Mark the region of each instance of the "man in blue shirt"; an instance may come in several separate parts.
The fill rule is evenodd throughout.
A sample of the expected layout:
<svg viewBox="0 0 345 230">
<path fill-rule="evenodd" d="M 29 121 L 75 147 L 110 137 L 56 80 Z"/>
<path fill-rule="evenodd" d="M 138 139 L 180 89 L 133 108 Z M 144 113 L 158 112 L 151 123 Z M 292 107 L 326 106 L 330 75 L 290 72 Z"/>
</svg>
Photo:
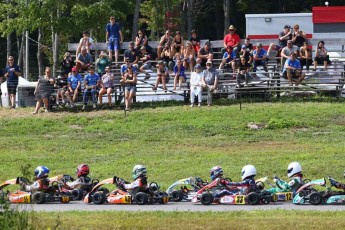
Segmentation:
<svg viewBox="0 0 345 230">
<path fill-rule="evenodd" d="M 87 53 L 87 51 L 86 47 L 83 46 L 81 49 L 81 53 L 79 53 L 79 54 L 76 61 L 76 66 L 77 72 L 81 71 L 79 70 L 88 71 L 89 68 L 93 61 L 91 54 Z"/>
<path fill-rule="evenodd" d="M 106 42 L 108 45 L 109 54 L 109 58 L 112 62 L 112 52 L 116 53 L 115 54 L 115 62 L 118 63 L 119 53 L 120 44 L 122 44 L 123 40 L 123 35 L 121 30 L 121 26 L 117 23 L 115 22 L 115 18 L 114 16 L 110 16 L 110 24 L 109 22 L 106 26 Z"/>
<path fill-rule="evenodd" d="M 76 67 L 73 67 L 72 69 L 72 73 L 68 78 L 67 83 L 68 81 L 68 89 L 65 94 L 70 103 L 71 108 L 75 107 L 74 103 L 76 102 L 78 94 L 80 90 L 81 86 L 82 78 L 80 74 L 78 74 Z M 72 99 L 70 95 L 73 95 L 73 99 Z"/>
<path fill-rule="evenodd" d="M 93 108 L 96 108 L 97 100 L 97 92 L 98 88 L 100 85 L 100 78 L 98 74 L 94 72 L 96 71 L 95 70 L 93 66 L 91 66 L 89 72 L 90 73 L 86 75 L 84 79 L 84 87 L 83 102 L 84 104 L 82 110 L 85 110 L 88 100 L 88 97 L 90 93 L 92 98 L 93 104 Z"/>
<path fill-rule="evenodd" d="M 19 76 L 21 76 L 21 72 L 19 66 L 18 66 L 14 63 L 14 59 L 13 56 L 9 56 L 8 59 L 8 64 L 6 67 L 6 73 L 3 75 L 6 77 L 7 81 L 7 85 L 8 93 L 10 100 L 10 109 L 15 108 L 15 104 L 17 87 L 19 79 Z"/>
<path fill-rule="evenodd" d="M 255 50 L 253 52 L 253 57 L 254 63 L 253 61 L 254 67 L 253 71 L 256 72 L 257 68 L 257 66 L 264 66 L 264 70 L 267 72 L 267 57 L 266 59 L 267 54 L 266 50 L 262 48 L 262 44 L 260 43 L 258 43 Z"/>
<path fill-rule="evenodd" d="M 290 83 L 289 85 L 292 86 L 294 81 L 296 82 L 295 85 L 298 86 L 304 79 L 305 75 L 306 74 L 302 73 L 302 69 L 300 63 L 301 62 L 297 59 L 297 55 L 296 52 L 291 52 L 290 55 L 289 59 L 287 59 L 284 65 L 283 74 L 284 77 L 288 77 L 287 78 Z"/>
</svg>

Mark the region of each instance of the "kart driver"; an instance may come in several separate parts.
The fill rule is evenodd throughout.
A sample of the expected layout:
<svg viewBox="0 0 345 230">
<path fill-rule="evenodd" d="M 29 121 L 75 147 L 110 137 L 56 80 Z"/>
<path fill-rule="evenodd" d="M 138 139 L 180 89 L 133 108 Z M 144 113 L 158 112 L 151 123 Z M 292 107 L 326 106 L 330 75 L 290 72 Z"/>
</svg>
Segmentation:
<svg viewBox="0 0 345 230">
<path fill-rule="evenodd" d="M 332 186 L 336 187 L 336 188 L 345 190 L 345 184 L 338 182 L 334 180 L 330 180 Z M 345 170 L 344 172 L 344 179 L 345 177 Z"/>
<path fill-rule="evenodd" d="M 35 169 L 34 174 L 34 178 L 35 182 L 31 185 L 27 185 L 23 182 L 19 182 L 19 184 L 23 186 L 23 190 L 27 192 L 30 192 L 41 191 L 45 192 L 49 190 L 49 178 L 48 180 L 49 169 L 45 166 L 39 166 Z"/>
<path fill-rule="evenodd" d="M 258 192 L 259 190 L 256 184 L 254 177 L 255 177 L 257 172 L 255 167 L 252 165 L 247 165 L 242 168 L 241 175 L 242 182 L 229 182 L 226 184 L 227 186 L 242 187 L 238 194 L 242 194 L 245 195 L 250 193 L 251 192 Z"/>
<path fill-rule="evenodd" d="M 69 187 L 73 189 L 77 187 L 79 187 L 84 190 L 90 190 L 92 186 L 92 179 L 89 177 L 88 176 L 90 169 L 89 171 L 89 166 L 86 164 L 79 164 L 76 171 L 77 177 L 78 179 L 74 181 L 67 181 L 66 184 Z M 73 180 L 72 177 L 71 179 Z"/>
<path fill-rule="evenodd" d="M 132 176 L 135 181 L 131 183 L 126 183 L 125 181 L 119 180 L 117 181 L 118 185 L 126 190 L 132 190 L 132 191 L 137 188 L 139 188 L 146 189 L 147 185 L 147 175 L 146 177 L 147 170 L 145 166 L 141 165 L 135 165 L 132 171 Z M 121 191 L 115 191 L 114 194 L 115 194 Z"/>
</svg>

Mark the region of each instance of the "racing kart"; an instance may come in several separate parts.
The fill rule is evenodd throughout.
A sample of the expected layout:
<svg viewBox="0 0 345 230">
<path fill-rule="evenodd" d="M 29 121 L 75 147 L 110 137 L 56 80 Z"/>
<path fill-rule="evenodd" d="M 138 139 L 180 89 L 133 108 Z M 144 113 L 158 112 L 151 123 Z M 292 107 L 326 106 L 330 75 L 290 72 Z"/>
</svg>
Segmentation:
<svg viewBox="0 0 345 230">
<path fill-rule="evenodd" d="M 49 186 L 49 189 L 47 191 L 25 192 L 27 191 L 18 190 L 14 192 L 6 191 L 3 190 L 6 186 L 13 185 L 30 184 L 30 182 L 27 178 L 21 177 L 17 177 L 17 178 L 9 180 L 0 185 L 1 195 L 4 200 L 8 200 L 11 203 L 33 203 L 40 204 L 54 202 L 69 203 L 71 199 L 70 195 L 62 191 L 58 190 L 55 189 L 54 186 Z"/>
<path fill-rule="evenodd" d="M 197 177 L 190 177 L 188 178 L 182 179 L 175 182 L 171 185 L 169 187 L 166 191 L 166 192 L 169 196 L 171 201 L 177 202 L 184 201 L 191 201 L 194 196 L 196 195 L 196 192 L 209 183 L 203 181 L 201 178 Z"/>
<path fill-rule="evenodd" d="M 293 200 L 294 205 L 295 204 L 310 204 L 314 205 L 325 204 L 345 204 L 345 190 L 341 191 L 337 191 L 331 190 L 331 187 L 336 185 L 334 184 L 338 183 L 333 179 L 334 178 L 328 177 L 329 183 L 330 181 L 330 186 L 327 187 L 327 190 L 322 191 L 318 191 L 315 187 L 316 186 L 326 186 L 326 180 L 325 178 L 314 180 L 313 180 L 299 188 L 296 195 Z"/>
<path fill-rule="evenodd" d="M 273 202 L 282 201 L 288 201 L 293 199 L 293 192 L 275 192 L 275 188 L 277 187 L 281 189 L 278 184 L 272 184 L 268 179 L 268 177 L 265 177 L 255 180 L 257 185 L 260 190 L 264 190 L 272 194 L 272 200 Z M 270 188 L 265 188 L 266 186 L 266 184 L 270 186 Z"/>
<path fill-rule="evenodd" d="M 266 204 L 270 203 L 273 199 L 272 194 L 266 191 L 251 192 L 246 195 L 239 194 L 240 190 L 236 187 L 231 187 L 225 186 L 220 184 L 220 178 L 217 179 L 200 189 L 192 199 L 192 203 L 198 203 L 200 202 L 205 205 L 209 205 L 213 203 L 220 204 L 249 204 L 251 205 Z M 229 190 L 234 195 L 224 195 L 218 198 L 215 197 L 215 194 L 224 189 Z"/>
<path fill-rule="evenodd" d="M 136 204 L 140 205 L 151 204 L 164 204 L 168 203 L 169 198 L 167 193 L 159 191 L 159 186 L 154 182 L 150 183 L 147 188 L 139 188 L 134 189 L 130 192 L 126 191 L 121 185 L 124 183 L 129 183 L 122 179 L 115 176 L 113 178 L 109 178 L 104 180 L 100 182 L 85 196 L 84 201 L 86 203 L 93 203 L 98 205 L 106 203 L 113 204 Z M 108 184 L 114 184 L 119 188 L 111 192 L 104 190 L 102 192 L 102 186 Z"/>
</svg>

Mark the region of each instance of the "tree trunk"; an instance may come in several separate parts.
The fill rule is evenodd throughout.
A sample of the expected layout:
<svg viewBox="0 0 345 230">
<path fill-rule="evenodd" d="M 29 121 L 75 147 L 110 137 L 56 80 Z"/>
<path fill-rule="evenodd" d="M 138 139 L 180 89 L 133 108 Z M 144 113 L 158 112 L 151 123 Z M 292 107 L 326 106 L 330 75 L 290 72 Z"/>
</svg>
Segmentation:
<svg viewBox="0 0 345 230">
<path fill-rule="evenodd" d="M 22 70 L 23 68 L 23 66 L 25 57 L 24 53 L 25 47 L 25 32 L 22 33 L 21 42 L 20 41 L 20 37 L 17 37 L 17 46 L 19 50 L 18 61 L 18 65 Z"/>
<path fill-rule="evenodd" d="M 53 77 L 56 77 L 56 74 L 59 69 L 59 34 L 57 33 L 55 33 L 54 38 L 54 44 L 53 49 L 54 47 L 53 54 Z"/>
<path fill-rule="evenodd" d="M 223 0 L 223 4 L 224 16 L 224 34 L 226 34 L 228 30 L 230 23 L 230 0 Z"/>
<path fill-rule="evenodd" d="M 135 10 L 134 15 L 133 22 L 132 37 L 132 41 L 134 41 L 137 33 L 138 27 L 139 16 L 140 8 L 141 0 L 136 0 Z"/>
<path fill-rule="evenodd" d="M 7 58 L 11 55 L 12 55 L 11 45 L 12 47 L 11 38 L 11 33 L 7 34 Z"/>
<path fill-rule="evenodd" d="M 194 4 L 194 0 L 184 0 L 183 7 L 183 11 L 185 15 L 186 28 L 187 32 L 186 34 L 190 34 L 190 33 L 193 28 L 193 14 Z"/>
<path fill-rule="evenodd" d="M 37 58 L 38 62 L 39 76 L 42 76 L 43 74 L 44 63 L 43 62 L 43 58 L 44 52 L 43 54 L 42 37 L 42 31 L 40 27 L 38 30 L 38 45 Z"/>
</svg>

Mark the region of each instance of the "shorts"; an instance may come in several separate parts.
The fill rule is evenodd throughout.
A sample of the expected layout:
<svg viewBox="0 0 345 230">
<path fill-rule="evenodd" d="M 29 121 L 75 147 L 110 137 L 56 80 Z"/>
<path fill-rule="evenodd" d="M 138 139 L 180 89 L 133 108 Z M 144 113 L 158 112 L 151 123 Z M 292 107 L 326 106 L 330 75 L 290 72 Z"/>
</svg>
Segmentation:
<svg viewBox="0 0 345 230">
<path fill-rule="evenodd" d="M 299 73 L 295 71 L 291 71 L 292 77 L 292 79 L 299 79 L 300 75 L 301 74 L 297 74 Z M 283 73 L 283 78 L 287 79 L 287 71 L 286 69 Z"/>
<path fill-rule="evenodd" d="M 136 86 L 130 85 L 126 85 L 125 87 L 125 91 L 134 92 L 136 92 L 137 91 Z"/>
<path fill-rule="evenodd" d="M 110 37 L 108 40 L 108 50 L 115 51 L 119 50 L 120 46 L 119 47 L 119 42 L 118 38 Z"/>
<path fill-rule="evenodd" d="M 39 91 L 41 92 L 37 92 L 35 95 L 35 100 L 47 99 L 51 96 L 51 92 Z"/>
<path fill-rule="evenodd" d="M 17 85 L 7 85 L 8 93 L 9 94 L 16 94 L 17 90 Z"/>
<path fill-rule="evenodd" d="M 62 88 L 59 88 L 57 92 L 60 93 L 64 93 L 69 89 L 66 87 Z"/>
<path fill-rule="evenodd" d="M 141 68 L 146 69 L 152 68 L 151 67 L 151 63 L 149 62 L 147 62 L 143 64 Z"/>
</svg>

